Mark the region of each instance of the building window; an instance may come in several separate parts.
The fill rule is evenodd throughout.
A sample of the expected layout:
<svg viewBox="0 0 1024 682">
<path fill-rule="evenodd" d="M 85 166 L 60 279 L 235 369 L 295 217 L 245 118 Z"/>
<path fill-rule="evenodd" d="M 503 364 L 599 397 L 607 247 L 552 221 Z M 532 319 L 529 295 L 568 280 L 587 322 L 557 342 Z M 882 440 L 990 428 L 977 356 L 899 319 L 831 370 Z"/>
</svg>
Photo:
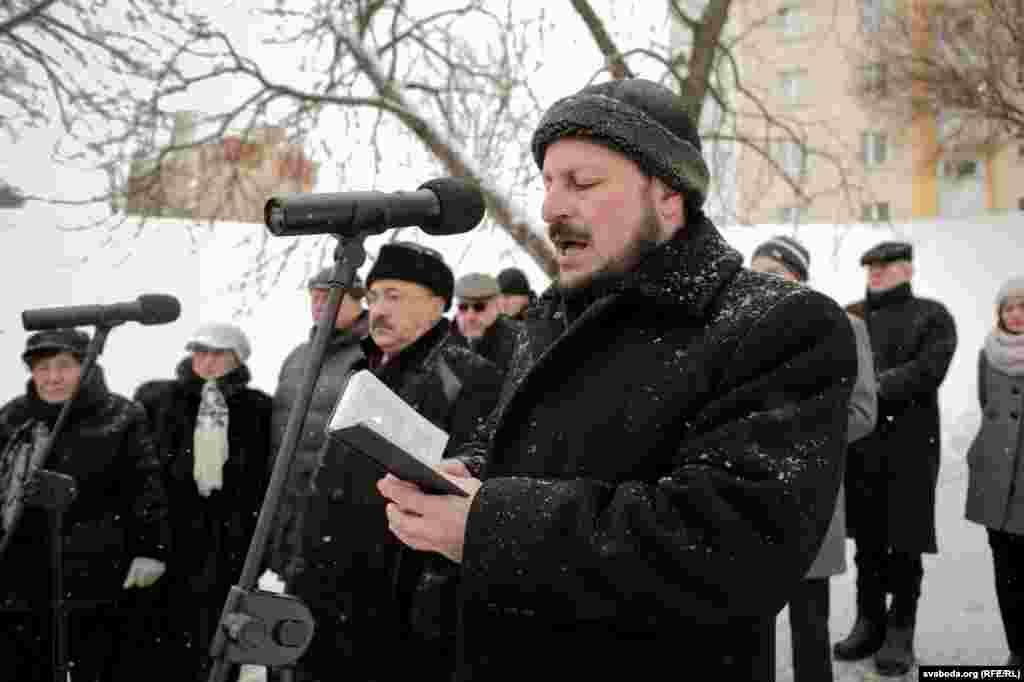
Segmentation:
<svg viewBox="0 0 1024 682">
<path fill-rule="evenodd" d="M 979 163 L 975 160 L 960 160 L 956 161 L 948 160 L 942 162 L 939 167 L 941 177 L 949 180 L 960 181 L 974 179 L 979 176 Z"/>
<path fill-rule="evenodd" d="M 774 18 L 776 28 L 779 32 L 783 40 L 791 40 L 799 38 L 805 34 L 807 27 L 807 18 L 805 14 L 798 6 L 792 5 L 785 5 L 778 10 Z"/>
<path fill-rule="evenodd" d="M 1018 209 L 1022 211 L 1024 211 L 1024 197 L 1020 197 L 1018 200 Z"/>
<path fill-rule="evenodd" d="M 781 98 L 789 104 L 797 104 L 801 96 L 802 84 L 806 76 L 806 70 L 799 69 L 785 71 L 780 73 L 779 84 Z"/>
<path fill-rule="evenodd" d="M 788 206 L 786 207 L 782 207 L 779 211 L 779 217 L 780 223 L 786 223 L 799 224 L 803 216 L 802 208 L 798 206 Z"/>
<path fill-rule="evenodd" d="M 805 146 L 796 140 L 776 140 L 772 147 L 772 155 L 774 160 L 790 178 L 797 179 L 804 177 L 807 173 L 807 155 Z"/>
<path fill-rule="evenodd" d="M 890 219 L 890 207 L 889 202 L 869 202 L 862 204 L 861 218 L 862 222 L 888 222 Z"/>
<path fill-rule="evenodd" d="M 861 0 L 861 21 L 862 29 L 866 32 L 875 32 L 881 29 L 882 11 L 882 0 Z"/>
<path fill-rule="evenodd" d="M 864 94 L 875 96 L 887 94 L 887 73 L 886 64 L 879 62 L 875 62 L 866 65 L 861 68 L 861 87 Z"/>
<path fill-rule="evenodd" d="M 864 131 L 861 135 L 861 160 L 866 167 L 875 167 L 884 163 L 887 158 L 887 136 L 884 132 L 874 131 Z"/>
</svg>

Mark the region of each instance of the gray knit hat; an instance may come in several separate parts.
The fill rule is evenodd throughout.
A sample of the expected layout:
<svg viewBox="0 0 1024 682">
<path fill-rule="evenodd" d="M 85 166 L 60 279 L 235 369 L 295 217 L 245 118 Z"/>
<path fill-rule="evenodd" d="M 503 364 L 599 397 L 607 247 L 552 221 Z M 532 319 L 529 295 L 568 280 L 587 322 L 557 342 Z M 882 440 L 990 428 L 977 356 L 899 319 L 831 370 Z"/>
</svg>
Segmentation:
<svg viewBox="0 0 1024 682">
<path fill-rule="evenodd" d="M 646 174 L 661 179 L 674 189 L 694 198 L 694 202 L 698 208 L 707 196 L 710 170 L 702 156 L 700 139 L 682 98 L 664 86 L 649 80 L 633 78 L 587 86 L 575 94 L 559 100 L 546 111 L 532 139 L 532 151 L 536 164 L 542 168 L 547 147 L 563 137 L 582 137 L 609 147 L 635 161 Z"/>
<path fill-rule="evenodd" d="M 809 275 L 810 255 L 806 248 L 798 241 L 790 237 L 780 235 L 773 237 L 756 248 L 751 258 L 755 259 L 761 256 L 766 256 L 779 262 L 788 270 L 797 276 L 802 282 L 806 282 Z"/>
<path fill-rule="evenodd" d="M 186 344 L 186 350 L 190 352 L 203 349 L 230 350 L 234 351 L 241 363 L 245 364 L 251 353 L 251 346 L 247 337 L 241 329 L 235 325 L 213 322 L 201 325 L 191 336 Z"/>
</svg>

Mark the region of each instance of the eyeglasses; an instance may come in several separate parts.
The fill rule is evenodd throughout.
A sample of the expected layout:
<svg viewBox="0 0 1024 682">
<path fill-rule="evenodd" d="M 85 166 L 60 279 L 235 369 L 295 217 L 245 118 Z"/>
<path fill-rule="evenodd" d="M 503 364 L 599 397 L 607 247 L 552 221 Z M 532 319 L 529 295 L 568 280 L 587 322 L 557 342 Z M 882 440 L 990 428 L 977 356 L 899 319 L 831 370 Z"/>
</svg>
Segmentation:
<svg viewBox="0 0 1024 682">
<path fill-rule="evenodd" d="M 472 303 L 464 302 L 458 303 L 457 307 L 459 312 L 467 312 L 470 308 L 477 313 L 482 313 L 487 309 L 489 301 L 477 301 Z"/>
<path fill-rule="evenodd" d="M 406 302 L 427 298 L 426 296 L 406 293 L 405 294 L 392 290 L 387 290 L 383 292 L 368 290 L 364 293 L 364 298 L 368 306 L 375 306 L 383 302 L 393 305 L 400 305 Z"/>
</svg>

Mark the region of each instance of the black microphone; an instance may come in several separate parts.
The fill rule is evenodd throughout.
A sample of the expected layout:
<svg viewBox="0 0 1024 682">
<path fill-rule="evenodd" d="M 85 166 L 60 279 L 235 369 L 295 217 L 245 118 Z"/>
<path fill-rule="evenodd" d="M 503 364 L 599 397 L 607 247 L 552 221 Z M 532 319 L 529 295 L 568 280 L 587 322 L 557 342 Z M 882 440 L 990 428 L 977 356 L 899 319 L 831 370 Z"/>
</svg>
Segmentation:
<svg viewBox="0 0 1024 682">
<path fill-rule="evenodd" d="M 378 234 L 395 227 L 417 226 L 430 235 L 447 235 L 469 232 L 483 219 L 485 208 L 483 197 L 478 187 L 464 180 L 455 178 L 441 178 L 425 182 L 417 191 L 388 193 L 369 191 L 345 193 L 289 194 L 272 197 L 265 205 L 265 224 L 275 236 L 295 236 L 321 234 L 333 234 L 350 237 L 363 233 Z"/>
<path fill-rule="evenodd" d="M 180 302 L 174 296 L 159 294 L 140 295 L 135 301 L 105 305 L 93 305 L 69 306 L 27 310 L 22 313 L 23 326 L 26 331 L 45 330 L 88 325 L 112 325 L 127 321 L 134 321 L 146 325 L 164 324 L 175 321 L 179 317 L 181 310 Z"/>
</svg>

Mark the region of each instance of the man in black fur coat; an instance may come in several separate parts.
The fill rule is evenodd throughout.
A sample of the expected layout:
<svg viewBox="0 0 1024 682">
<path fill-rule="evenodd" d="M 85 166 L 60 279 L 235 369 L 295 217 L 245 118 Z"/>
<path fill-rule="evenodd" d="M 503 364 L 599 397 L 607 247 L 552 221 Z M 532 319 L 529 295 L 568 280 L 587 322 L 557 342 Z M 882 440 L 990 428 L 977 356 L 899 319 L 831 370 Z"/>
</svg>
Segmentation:
<svg viewBox="0 0 1024 682">
<path fill-rule="evenodd" d="M 854 338 L 847 316 L 831 299 L 806 287 L 743 269 L 741 255 L 726 243 L 701 210 L 710 178 L 685 101 L 661 85 L 640 78 L 596 84 L 553 104 L 536 129 L 531 145 L 545 185 L 543 216 L 558 257 L 559 279 L 530 312 L 497 407 L 485 430 L 444 467 L 471 497 L 428 495 L 392 476 L 380 481 L 391 529 L 407 546 L 440 553 L 460 565 L 457 680 L 526 679 L 611 679 L 665 670 L 680 678 L 765 679 L 772 620 L 810 567 L 832 517 L 843 465 L 849 399 L 857 367 Z"/>
</svg>

